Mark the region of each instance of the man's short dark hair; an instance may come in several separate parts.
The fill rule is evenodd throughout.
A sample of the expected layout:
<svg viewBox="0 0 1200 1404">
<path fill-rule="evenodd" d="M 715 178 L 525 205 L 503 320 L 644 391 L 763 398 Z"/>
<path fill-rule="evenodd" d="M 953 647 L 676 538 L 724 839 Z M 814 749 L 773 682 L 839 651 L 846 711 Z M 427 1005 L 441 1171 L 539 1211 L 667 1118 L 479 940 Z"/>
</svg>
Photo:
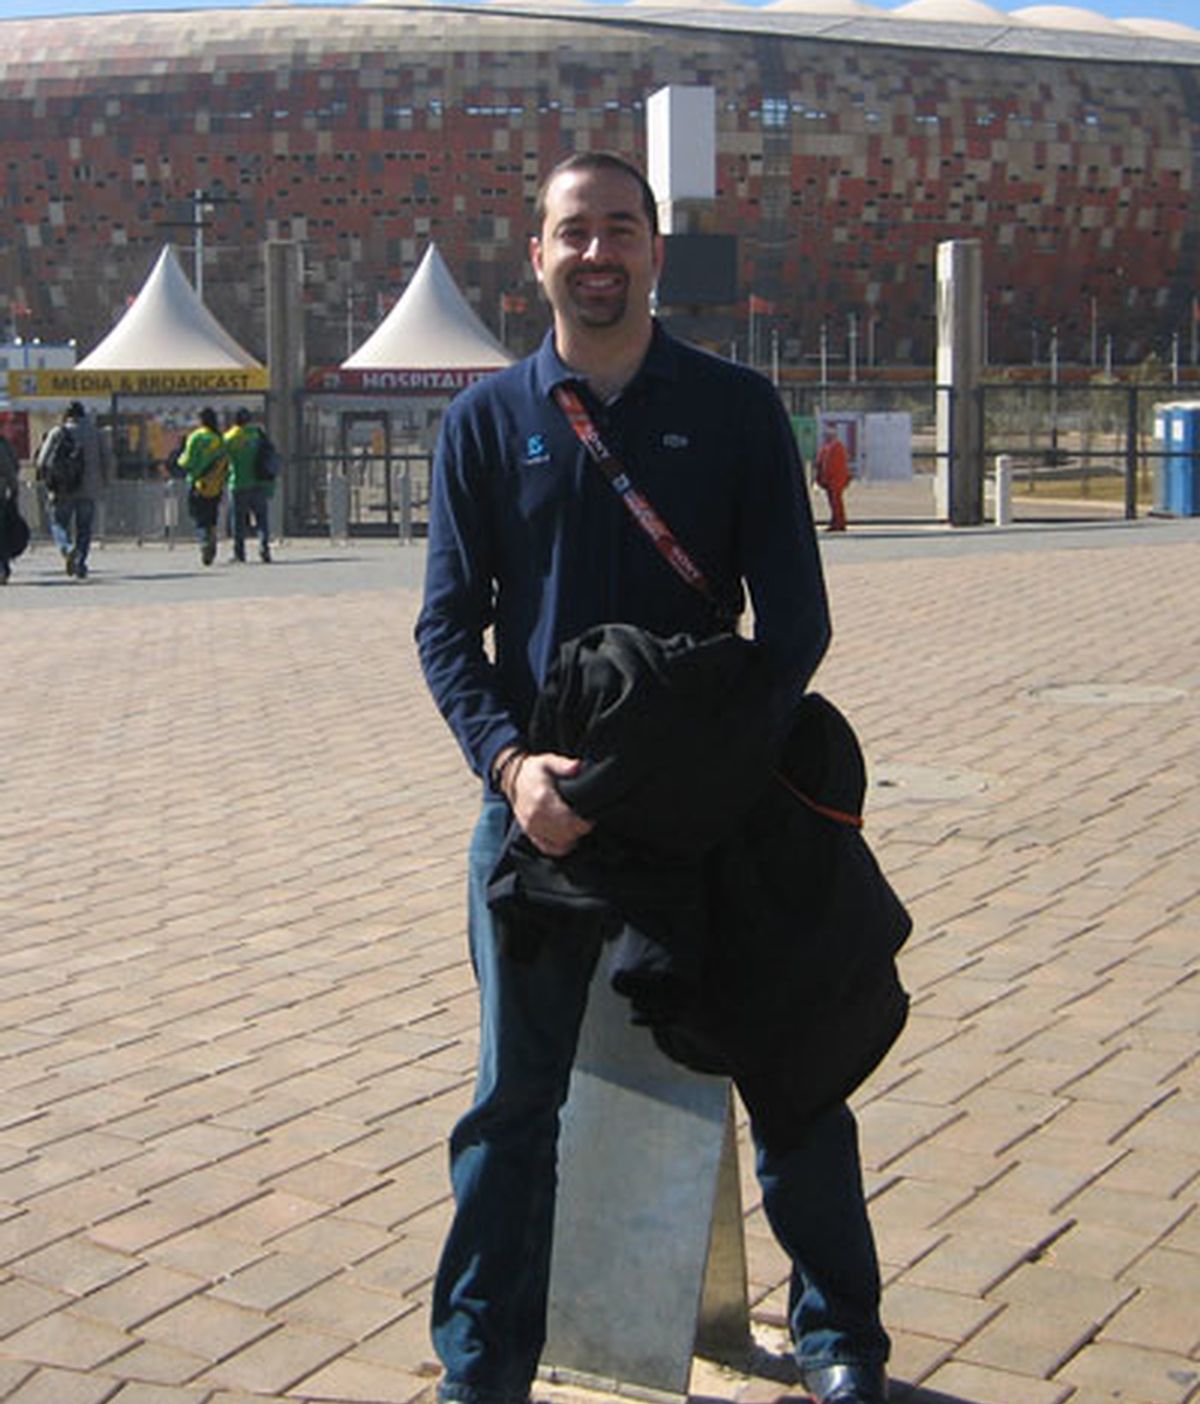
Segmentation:
<svg viewBox="0 0 1200 1404">
<path fill-rule="evenodd" d="M 642 171 L 630 161 L 614 152 L 599 150 L 573 153 L 556 164 L 541 182 L 536 197 L 534 210 L 535 232 L 540 235 L 545 221 L 548 191 L 555 179 L 567 171 L 610 170 L 625 174 L 637 183 L 641 191 L 643 208 L 653 237 L 659 234 L 658 208 L 654 192 Z"/>
<path fill-rule="evenodd" d="M 82 402 L 76 400 L 69 403 L 64 414 L 65 419 L 83 420 L 85 414 L 85 410 Z"/>
<path fill-rule="evenodd" d="M 218 432 L 219 428 L 218 422 L 215 410 L 210 406 L 204 406 L 199 412 L 198 418 L 200 423 L 212 432 Z"/>
<path fill-rule="evenodd" d="M 241 407 L 236 411 L 235 418 L 235 423 L 241 427 L 250 423 L 252 419 L 251 413 L 246 407 Z"/>
</svg>

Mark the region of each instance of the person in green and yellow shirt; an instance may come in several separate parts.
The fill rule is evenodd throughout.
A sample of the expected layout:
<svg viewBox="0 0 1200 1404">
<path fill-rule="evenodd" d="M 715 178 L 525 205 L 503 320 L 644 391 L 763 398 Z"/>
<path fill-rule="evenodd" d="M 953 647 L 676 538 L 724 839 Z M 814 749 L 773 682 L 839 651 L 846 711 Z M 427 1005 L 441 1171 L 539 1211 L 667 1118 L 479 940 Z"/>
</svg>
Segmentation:
<svg viewBox="0 0 1200 1404">
<path fill-rule="evenodd" d="M 233 561 L 244 562 L 247 530 L 252 518 L 259 537 L 259 557 L 265 564 L 271 561 L 269 538 L 269 502 L 274 485 L 270 478 L 260 476 L 260 452 L 266 438 L 264 429 L 253 421 L 249 411 L 243 407 L 236 412 L 234 425 L 225 432 L 224 441 L 231 464 L 230 483 L 232 498 L 233 542 Z"/>
<path fill-rule="evenodd" d="M 189 487 L 188 505 L 195 527 L 203 564 L 209 566 L 213 563 L 217 550 L 217 523 L 221 499 L 230 464 L 215 412 L 211 407 L 206 406 L 199 411 L 199 424 L 188 436 L 176 464 L 185 473 Z"/>
</svg>

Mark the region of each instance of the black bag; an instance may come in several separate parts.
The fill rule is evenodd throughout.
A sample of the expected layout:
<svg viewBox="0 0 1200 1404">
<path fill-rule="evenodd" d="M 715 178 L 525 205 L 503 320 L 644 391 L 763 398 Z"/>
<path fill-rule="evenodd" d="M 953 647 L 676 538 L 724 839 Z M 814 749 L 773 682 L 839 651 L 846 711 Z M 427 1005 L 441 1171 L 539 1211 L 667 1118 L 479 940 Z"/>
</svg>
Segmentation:
<svg viewBox="0 0 1200 1404">
<path fill-rule="evenodd" d="M 282 460 L 275 446 L 265 430 L 260 430 L 254 465 L 256 476 L 260 481 L 268 482 L 277 479 L 282 465 Z"/>
<path fill-rule="evenodd" d="M 0 499 L 0 557 L 10 561 L 20 556 L 28 546 L 30 538 L 30 528 L 19 510 L 14 497 Z"/>
<path fill-rule="evenodd" d="M 38 456 L 38 475 L 54 497 L 69 496 L 77 492 L 83 483 L 85 461 L 83 447 L 75 433 L 67 425 L 60 425 L 52 429 L 43 444 Z"/>
</svg>

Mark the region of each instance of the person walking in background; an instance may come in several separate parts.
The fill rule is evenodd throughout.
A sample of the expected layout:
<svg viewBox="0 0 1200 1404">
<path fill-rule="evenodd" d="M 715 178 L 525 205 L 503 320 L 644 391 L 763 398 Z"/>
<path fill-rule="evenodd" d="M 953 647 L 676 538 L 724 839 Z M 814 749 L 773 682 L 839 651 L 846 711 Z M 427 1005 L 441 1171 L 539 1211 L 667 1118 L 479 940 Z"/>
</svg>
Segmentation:
<svg viewBox="0 0 1200 1404">
<path fill-rule="evenodd" d="M 269 501 L 274 489 L 274 479 L 264 473 L 264 462 L 270 455 L 270 442 L 262 426 L 254 422 L 248 409 L 238 408 L 233 425 L 225 432 L 224 440 L 230 463 L 229 479 L 233 528 L 233 561 L 244 563 L 247 528 L 252 518 L 259 537 L 259 557 L 264 564 L 271 561 L 269 534 Z"/>
<path fill-rule="evenodd" d="M 83 581 L 89 573 L 88 561 L 98 498 L 110 476 L 111 452 L 107 439 L 101 434 L 94 418 L 79 401 L 72 401 L 64 412 L 63 421 L 49 432 L 38 450 L 36 466 L 39 479 L 47 488 L 51 505 L 50 528 L 52 536 L 62 556 L 67 574 Z"/>
<path fill-rule="evenodd" d="M 11 573 L 11 561 L 23 552 L 29 541 L 29 528 L 19 511 L 19 489 L 20 483 L 19 462 L 15 451 L 7 438 L 0 433 L 0 585 L 8 584 Z"/>
<path fill-rule="evenodd" d="M 831 625 L 795 435 L 771 384 L 756 373 L 677 342 L 651 315 L 650 301 L 663 256 L 655 196 L 638 168 L 607 152 L 571 156 L 550 173 L 539 194 L 530 249 L 534 270 L 553 312 L 553 327 L 537 353 L 464 391 L 443 419 L 434 465 L 425 593 L 415 632 L 425 679 L 483 788 L 483 802 L 469 857 L 467 934 L 481 997 L 481 1044 L 474 1104 L 451 1133 L 450 1151 L 455 1207 L 433 1290 L 432 1336 L 443 1365 L 441 1404 L 527 1404 L 545 1336 L 559 1121 L 601 932 L 570 926 L 553 932 L 528 962 L 503 951 L 486 891 L 512 819 L 539 853 L 558 860 L 588 841 L 593 825 L 567 804 L 558 785 L 581 770 L 579 758 L 532 749 L 527 741 L 534 703 L 562 644 L 604 622 L 636 626 L 659 636 L 712 637 L 723 627 L 711 605 L 662 562 L 586 450 L 563 405 L 585 405 L 603 439 L 629 447 L 632 473 L 649 483 L 664 520 L 686 530 L 686 549 L 741 597 L 743 581 L 754 606 L 754 634 L 785 698 L 798 700 L 827 646 Z M 755 1134 L 765 1211 L 793 1265 L 789 1317 L 803 1385 L 822 1404 L 881 1404 L 889 1343 L 879 1319 L 880 1274 L 864 1199 L 854 1116 L 840 1101 L 800 1128 L 786 1151 Z"/>
<path fill-rule="evenodd" d="M 188 505 L 195 527 L 203 564 L 211 566 L 217 554 L 217 525 L 221 500 L 230 466 L 230 461 L 215 412 L 211 407 L 206 406 L 199 411 L 199 424 L 188 436 L 176 464 L 184 472 L 189 486 Z"/>
<path fill-rule="evenodd" d="M 848 455 L 835 427 L 827 425 L 815 461 L 815 476 L 817 484 L 824 490 L 829 501 L 830 513 L 829 531 L 846 531 L 847 523 L 844 495 L 851 478 Z"/>
</svg>

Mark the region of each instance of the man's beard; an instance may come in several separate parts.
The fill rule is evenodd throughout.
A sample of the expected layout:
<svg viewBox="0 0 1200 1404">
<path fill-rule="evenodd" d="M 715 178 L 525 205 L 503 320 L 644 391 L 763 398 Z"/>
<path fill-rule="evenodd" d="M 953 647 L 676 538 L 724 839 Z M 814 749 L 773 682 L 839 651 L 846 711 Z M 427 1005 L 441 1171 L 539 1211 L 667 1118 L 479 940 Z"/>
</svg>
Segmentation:
<svg viewBox="0 0 1200 1404">
<path fill-rule="evenodd" d="M 624 319 L 628 310 L 629 284 L 627 276 L 620 270 L 614 270 L 621 281 L 611 294 L 594 297 L 578 292 L 574 280 L 568 284 L 568 294 L 571 307 L 577 320 L 583 325 L 596 328 L 602 328 L 616 325 Z"/>
</svg>

